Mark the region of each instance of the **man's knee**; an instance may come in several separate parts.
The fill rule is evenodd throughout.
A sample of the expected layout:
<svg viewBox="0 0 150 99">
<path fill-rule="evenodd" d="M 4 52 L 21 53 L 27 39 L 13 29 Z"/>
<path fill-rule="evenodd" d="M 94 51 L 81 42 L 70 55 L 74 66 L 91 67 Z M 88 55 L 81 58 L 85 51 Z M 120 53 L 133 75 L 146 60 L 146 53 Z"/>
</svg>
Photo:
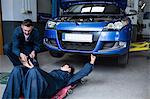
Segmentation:
<svg viewBox="0 0 150 99">
<path fill-rule="evenodd" d="M 35 77 L 39 72 L 37 67 L 34 67 L 28 70 L 28 75 L 33 76 L 31 77 Z"/>
<path fill-rule="evenodd" d="M 18 74 L 21 74 L 22 70 L 21 66 L 15 66 L 13 69 L 12 74 L 16 74 L 14 75 Z"/>
</svg>

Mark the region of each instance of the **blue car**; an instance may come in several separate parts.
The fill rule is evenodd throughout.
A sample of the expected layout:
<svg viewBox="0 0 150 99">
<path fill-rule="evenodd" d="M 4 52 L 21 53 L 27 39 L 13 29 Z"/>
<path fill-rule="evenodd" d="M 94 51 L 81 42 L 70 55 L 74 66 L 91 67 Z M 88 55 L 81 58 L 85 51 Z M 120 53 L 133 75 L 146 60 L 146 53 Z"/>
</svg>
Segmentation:
<svg viewBox="0 0 150 99">
<path fill-rule="evenodd" d="M 125 14 L 125 9 L 127 5 L 127 0 L 94 0 L 90 1 L 84 0 L 61 0 L 61 7 L 60 16 L 56 18 L 48 20 L 45 29 L 44 45 L 49 49 L 51 55 L 55 57 L 61 57 L 66 53 L 72 53 L 93 54 L 107 56 L 117 57 L 119 64 L 127 64 L 128 62 L 128 55 L 130 43 L 131 35 L 131 22 L 126 13 Z"/>
</svg>

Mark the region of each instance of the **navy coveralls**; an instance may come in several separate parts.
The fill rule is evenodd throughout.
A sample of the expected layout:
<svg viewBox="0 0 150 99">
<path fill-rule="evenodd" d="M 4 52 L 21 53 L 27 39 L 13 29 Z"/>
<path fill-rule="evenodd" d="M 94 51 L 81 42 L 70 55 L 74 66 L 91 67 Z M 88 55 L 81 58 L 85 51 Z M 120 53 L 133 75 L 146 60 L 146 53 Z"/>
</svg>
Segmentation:
<svg viewBox="0 0 150 99">
<path fill-rule="evenodd" d="M 30 35 L 27 40 L 29 41 L 25 41 L 25 38 L 23 32 L 21 28 L 21 26 L 20 26 L 16 28 L 13 35 L 13 39 L 12 43 L 6 44 L 4 47 L 4 52 L 9 58 L 13 64 L 15 66 L 22 65 L 22 64 L 19 59 L 18 57 L 20 56 L 20 53 L 23 53 L 28 56 L 33 50 L 37 53 L 37 51 L 38 53 L 40 49 L 39 34 L 38 30 L 35 28 L 34 27 Z"/>
<path fill-rule="evenodd" d="M 2 99 L 6 99 L 19 98 L 21 93 L 22 94 L 23 94 L 25 99 L 34 99 L 45 98 L 49 98 L 56 94 L 59 90 L 66 86 L 74 83 L 84 77 L 88 75 L 92 70 L 94 66 L 92 64 L 88 63 L 86 63 L 82 69 L 76 73 L 75 74 L 71 74 L 65 71 L 59 70 L 61 69 L 50 71 L 52 72 L 48 73 L 44 71 L 38 67 L 34 67 L 30 69 L 28 69 L 26 67 L 20 66 L 15 66 L 10 75 L 6 88 L 4 92 L 3 97 Z M 22 69 L 25 68 L 26 68 L 26 69 Z"/>
</svg>

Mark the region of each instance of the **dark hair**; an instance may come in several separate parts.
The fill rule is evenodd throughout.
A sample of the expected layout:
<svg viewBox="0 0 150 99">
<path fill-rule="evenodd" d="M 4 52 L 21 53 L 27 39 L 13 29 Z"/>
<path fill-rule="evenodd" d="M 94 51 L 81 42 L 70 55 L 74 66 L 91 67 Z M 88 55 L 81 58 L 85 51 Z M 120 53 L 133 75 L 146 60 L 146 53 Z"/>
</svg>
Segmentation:
<svg viewBox="0 0 150 99">
<path fill-rule="evenodd" d="M 26 19 L 22 22 L 22 26 L 23 25 L 28 27 L 33 26 L 33 23 L 31 19 Z"/>
<path fill-rule="evenodd" d="M 74 74 L 75 70 L 75 68 L 69 64 L 66 63 L 61 66 L 62 67 L 66 65 L 70 66 L 68 67 L 71 68 L 71 70 L 70 74 Z"/>
<path fill-rule="evenodd" d="M 70 69 L 71 67 L 71 72 L 69 73 L 74 74 L 75 68 L 69 65 Z"/>
</svg>

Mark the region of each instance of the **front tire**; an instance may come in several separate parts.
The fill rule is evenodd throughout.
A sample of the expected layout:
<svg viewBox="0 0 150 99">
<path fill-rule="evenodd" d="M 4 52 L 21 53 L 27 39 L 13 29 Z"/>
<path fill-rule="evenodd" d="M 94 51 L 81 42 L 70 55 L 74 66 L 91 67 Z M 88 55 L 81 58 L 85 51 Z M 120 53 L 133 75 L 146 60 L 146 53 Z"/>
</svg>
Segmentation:
<svg viewBox="0 0 150 99">
<path fill-rule="evenodd" d="M 60 58 L 64 56 L 64 53 L 62 52 L 50 51 L 49 52 L 51 56 L 56 58 Z"/>
<path fill-rule="evenodd" d="M 120 65 L 122 67 L 126 67 L 127 63 L 128 65 L 129 57 L 129 53 L 127 53 L 118 57 L 118 65 Z"/>
<path fill-rule="evenodd" d="M 131 36 L 131 42 L 136 42 L 137 40 L 137 36 L 138 30 L 137 25 L 133 25 L 132 27 Z"/>
</svg>

